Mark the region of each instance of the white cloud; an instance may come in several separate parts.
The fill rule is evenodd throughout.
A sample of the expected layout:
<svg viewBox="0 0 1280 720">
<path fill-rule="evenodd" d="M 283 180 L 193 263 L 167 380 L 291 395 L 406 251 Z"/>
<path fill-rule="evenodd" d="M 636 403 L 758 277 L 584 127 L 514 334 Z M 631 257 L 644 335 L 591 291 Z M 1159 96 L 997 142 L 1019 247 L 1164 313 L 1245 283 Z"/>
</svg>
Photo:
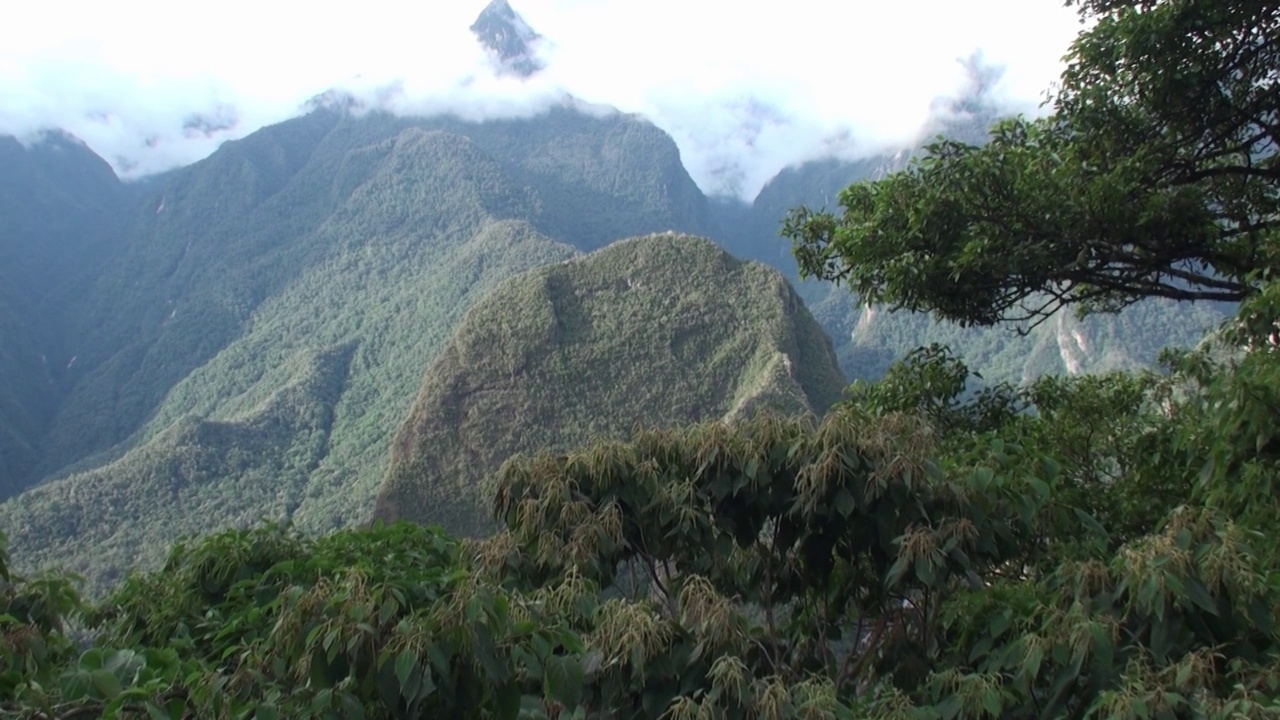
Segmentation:
<svg viewBox="0 0 1280 720">
<path fill-rule="evenodd" d="M 402 91 L 393 106 L 403 112 L 454 111 L 473 118 L 533 113 L 566 94 L 643 114 L 672 134 L 693 177 L 709 192 L 731 189 L 750 195 L 783 166 L 832 151 L 831 138 L 853 137 L 835 148 L 856 155 L 912 141 L 924 124 L 936 97 L 955 95 L 966 80 L 960 60 L 980 49 L 987 61 L 1007 68 L 995 95 L 1017 110 L 1032 110 L 1060 70 L 1060 59 L 1078 29 L 1073 12 L 1053 0 L 852 0 L 805 0 L 749 5 L 718 0 L 514 0 L 513 5 L 547 40 L 541 48 L 549 68 L 529 83 L 492 76 L 483 52 L 467 29 L 484 4 L 368 0 L 336 9 L 268 0 L 228 0 L 214 5 L 128 0 L 107 3 L 73 0 L 8 8 L 0 39 L 0 132 L 28 135 L 42 127 L 59 126 L 73 132 L 128 175 L 152 172 L 201 158 L 223 141 L 296 114 L 306 99 L 337 85 L 367 92 L 397 82 Z M 195 114 L 236 119 L 235 126 L 204 134 L 182 127 Z"/>
</svg>

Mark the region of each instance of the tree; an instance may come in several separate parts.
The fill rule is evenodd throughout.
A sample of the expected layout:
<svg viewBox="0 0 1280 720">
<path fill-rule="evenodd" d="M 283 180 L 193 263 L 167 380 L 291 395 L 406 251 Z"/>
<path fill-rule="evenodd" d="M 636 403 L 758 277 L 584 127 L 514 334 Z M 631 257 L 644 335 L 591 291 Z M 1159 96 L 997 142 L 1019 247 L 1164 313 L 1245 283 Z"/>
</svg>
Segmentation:
<svg viewBox="0 0 1280 720">
<path fill-rule="evenodd" d="M 1249 0 L 1075 0 L 1083 20 L 1096 22 L 1074 41 L 1048 118 L 1007 120 L 995 125 L 985 146 L 939 139 L 905 170 L 878 181 L 855 184 L 840 194 L 841 215 L 798 208 L 783 223 L 804 275 L 845 282 L 864 300 L 935 314 L 964 324 L 1039 321 L 1070 304 L 1084 312 L 1116 310 L 1149 296 L 1186 300 L 1240 301 L 1257 291 L 1257 278 L 1280 269 L 1275 247 L 1280 219 L 1280 73 L 1280 3 Z"/>
</svg>

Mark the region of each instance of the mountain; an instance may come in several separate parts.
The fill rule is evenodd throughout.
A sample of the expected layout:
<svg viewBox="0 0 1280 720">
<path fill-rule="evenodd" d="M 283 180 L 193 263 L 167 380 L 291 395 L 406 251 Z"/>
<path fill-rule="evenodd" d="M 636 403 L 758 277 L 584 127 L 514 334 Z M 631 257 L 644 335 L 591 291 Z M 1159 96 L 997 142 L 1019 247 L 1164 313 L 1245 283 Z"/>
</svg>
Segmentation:
<svg viewBox="0 0 1280 720">
<path fill-rule="evenodd" d="M 535 45 L 541 38 L 505 0 L 493 0 L 480 14 L 470 28 L 484 47 L 488 49 L 495 62 L 495 67 L 499 73 L 528 77 L 545 67 L 537 57 Z"/>
<path fill-rule="evenodd" d="M 12 494 L 31 481 L 42 452 L 43 437 L 61 397 L 59 382 L 69 358 L 61 349 L 60 334 L 64 302 L 89 280 L 100 260 L 111 250 L 129 194 L 108 165 L 75 137 L 52 131 L 25 145 L 11 136 L 0 136 L 0 498 Z"/>
<path fill-rule="evenodd" d="M 535 269 L 505 282 L 471 310 L 427 372 L 409 417 L 394 439 L 390 469 L 378 497 L 376 518 L 441 524 L 454 533 L 479 533 L 489 528 L 482 480 L 512 454 L 544 448 L 568 449 L 598 437 L 624 437 L 637 425 L 670 424 L 740 416 L 767 405 L 791 412 L 822 412 L 839 398 L 845 382 L 836 365 L 831 345 L 782 274 L 761 264 L 739 261 L 708 241 L 677 234 L 661 234 L 625 241 L 568 262 Z"/>
<path fill-rule="evenodd" d="M 66 306 L 66 354 L 77 358 L 61 379 L 64 395 L 40 440 L 42 484 L 0 505 L 0 522 L 25 565 L 62 561 L 101 585 L 122 568 L 153 560 L 178 537 L 272 517 L 318 532 L 367 520 L 387 466 L 389 442 L 406 415 L 421 377 L 468 308 L 508 276 L 602 246 L 611 239 L 671 228 L 703 233 L 711 226 L 706 201 L 684 171 L 672 140 L 635 116 L 582 113 L 567 106 L 531 119 L 481 123 L 320 110 L 255 133 L 153 186 L 130 215 L 110 257 Z"/>
<path fill-rule="evenodd" d="M 522 219 L 542 235 L 588 250 L 620 237 L 670 228 L 705 233 L 710 223 L 705 201 L 680 164 L 674 143 L 651 124 L 618 114 L 597 118 L 564 107 L 533 119 L 475 124 L 449 118 L 407 119 L 374 113 L 359 118 L 323 110 L 259 131 L 174 176 L 140 205 L 127 229 L 128 241 L 102 271 L 96 283 L 71 302 L 70 352 L 78 358 L 68 379 L 71 386 L 50 431 L 43 471 L 49 474 L 127 441 L 160 407 L 177 384 L 262 320 L 261 306 L 357 245 L 379 254 L 373 262 L 386 273 L 402 274 L 388 237 L 404 235 L 406 246 L 417 249 L 424 239 L 473 233 L 481 210 L 496 219 Z M 475 162 L 440 153 L 439 144 L 408 142 L 414 130 L 462 137 Z M 484 167 L 454 193 L 442 163 Z M 337 308 L 362 307 L 362 292 L 378 289 L 375 283 L 349 297 L 324 298 Z"/>
<path fill-rule="evenodd" d="M 776 267 L 794 279 L 798 271 L 789 242 L 780 237 L 782 222 L 789 210 L 804 204 L 817 208 L 836 209 L 840 191 L 856 179 L 870 179 L 880 177 L 901 167 L 908 155 L 905 151 L 895 154 L 877 156 L 855 161 L 827 158 L 785 168 L 767 182 L 751 203 L 744 203 L 735 198 L 718 198 L 712 205 L 712 212 L 723 234 L 719 239 L 728 250 L 739 257 L 757 260 Z"/>
<path fill-rule="evenodd" d="M 901 167 L 909 151 L 858 161 L 823 160 L 781 172 L 751 204 L 707 200 L 686 172 L 672 138 L 641 118 L 568 101 L 536 117 L 497 121 L 395 117 L 331 93 L 313 104 L 311 112 L 226 144 L 205 160 L 140 184 L 122 185 L 104 161 L 71 137 L 55 132 L 26 145 L 0 137 L 0 500 L 0 522 L 22 567 L 57 563 L 83 573 L 98 590 L 128 567 L 154 562 L 176 538 L 272 518 L 318 533 L 380 517 L 439 521 L 466 533 L 486 527 L 476 484 L 510 451 L 581 443 L 594 433 L 623 435 L 635 425 L 720 417 L 768 402 L 818 411 L 837 398 L 843 377 L 875 378 L 900 354 L 931 340 L 950 343 L 991 381 L 1146 363 L 1162 345 L 1193 343 L 1214 315 L 1206 306 L 1149 305 L 1116 318 L 1056 318 L 1025 337 L 939 325 L 922 316 L 864 308 L 843 289 L 819 283 L 786 284 L 796 267 L 776 230 L 786 210 L 802 203 L 832 204 L 842 186 Z M 532 40 L 501 1 L 481 16 L 514 32 L 483 37 Z M 782 275 L 676 233 L 613 245 L 617 239 L 667 231 L 716 238 L 730 253 L 772 264 Z M 952 123 L 981 124 L 977 114 L 957 106 Z"/>
</svg>

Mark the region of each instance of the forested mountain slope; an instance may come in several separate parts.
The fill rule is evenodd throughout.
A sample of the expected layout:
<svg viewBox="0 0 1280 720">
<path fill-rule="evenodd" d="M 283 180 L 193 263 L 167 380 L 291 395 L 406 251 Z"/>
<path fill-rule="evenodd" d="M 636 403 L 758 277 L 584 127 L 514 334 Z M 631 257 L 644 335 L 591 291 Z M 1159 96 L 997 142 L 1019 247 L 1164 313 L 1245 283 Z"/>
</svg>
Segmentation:
<svg viewBox="0 0 1280 720">
<path fill-rule="evenodd" d="M 518 217 L 549 236 L 588 249 L 619 237 L 668 228 L 703 232 L 709 223 L 704 199 L 682 169 L 674 144 L 661 131 L 637 119 L 617 115 L 589 116 L 567 108 L 528 120 L 475 124 L 449 119 L 406 119 L 375 113 L 359 117 L 322 109 L 226 145 L 210 158 L 176 174 L 141 205 L 128 229 L 126 245 L 103 270 L 102 278 L 69 308 L 71 352 L 78 356 L 69 394 L 51 430 L 42 470 L 47 474 L 128 439 L 160 406 L 171 388 L 255 324 L 257 309 L 311 269 L 326 263 L 335 247 L 352 244 L 378 246 L 378 238 L 407 229 L 425 238 L 457 230 L 450 223 L 474 223 L 480 206 L 420 208 L 438 188 L 417 188 L 413 175 L 435 159 L 396 151 L 396 138 L 407 129 L 442 129 L 467 137 L 508 186 L 484 197 L 483 210 L 498 219 Z M 400 178 L 390 197 L 373 196 L 364 185 L 378 173 Z M 359 305 L 358 298 L 332 296 L 328 301 Z M 475 182 L 482 190 L 494 182 L 482 173 Z M 379 204 L 372 217 L 360 203 Z"/>
<path fill-rule="evenodd" d="M 377 517 L 443 524 L 451 532 L 476 534 L 492 528 L 482 479 L 514 453 L 570 448 L 599 437 L 626 438 L 637 425 L 691 422 L 741 416 L 767 405 L 790 413 L 823 412 L 839 397 L 845 382 L 837 367 L 831 345 L 782 274 L 761 264 L 739 261 L 706 240 L 668 233 L 620 242 L 585 257 L 531 271 L 502 284 L 472 310 L 427 373 L 409 418 L 395 439 L 391 469 L 379 495 Z"/>
<path fill-rule="evenodd" d="M 64 352 L 61 307 L 92 275 L 103 256 L 111 250 L 129 194 L 108 165 L 80 142 L 61 133 L 49 133 L 25 145 L 10 136 L 0 136 L 0 497 L 8 496 L 30 482 L 43 450 L 43 435 L 61 397 L 60 381 L 71 357 Z"/>
<path fill-rule="evenodd" d="M 558 228 L 584 247 L 655 229 L 706 227 L 706 202 L 680 166 L 674 145 L 659 131 L 633 118 L 559 111 L 534 119 L 486 125 L 322 111 L 264 130 L 171 177 L 136 211 L 118 253 L 70 312 L 78 358 L 68 379 L 70 391 L 53 423 L 43 466 L 50 472 L 73 463 L 60 477 L 0 506 L 0 526 L 9 528 L 15 552 L 25 563 L 59 560 L 99 578 L 158 553 L 179 535 L 278 517 L 318 531 L 350 525 L 369 517 L 393 433 L 404 417 L 424 371 L 467 308 L 501 280 L 520 271 L 571 257 L 577 250 L 538 231 Z M 543 210 L 564 201 L 554 193 L 609 196 L 600 215 L 583 214 L 581 226 L 570 233 L 568 213 Z"/>
<path fill-rule="evenodd" d="M 74 140 L 56 135 L 27 149 L 12 141 L 0 149 L 17 159 L 6 166 L 0 280 L 21 276 L 0 286 L 0 492 L 12 494 L 40 479 L 48 482 L 0 506 L 0 525 L 9 529 L 21 563 L 65 562 L 97 579 L 155 555 L 177 536 L 277 517 L 318 532 L 367 520 L 388 468 L 388 448 L 430 366 L 470 307 L 505 278 L 632 235 L 669 230 L 711 236 L 734 253 L 794 273 L 794 263 L 776 232 L 785 209 L 805 202 L 830 205 L 847 182 L 900 168 L 906 152 L 856 162 L 822 161 L 783 171 L 751 205 L 708 202 L 689 177 L 669 136 L 640 118 L 567 104 L 533 118 L 473 123 L 450 117 L 404 118 L 324 101 L 310 113 L 225 145 L 204 161 L 131 189 L 120 184 L 106 164 Z M 808 282 L 797 289 L 835 342 L 836 356 L 849 377 L 874 378 L 907 350 L 932 341 L 950 342 L 989 381 L 1028 379 L 1044 372 L 1078 372 L 1148 363 L 1165 344 L 1192 344 L 1218 316 L 1213 308 L 1152 305 L 1082 324 L 1064 316 L 1026 336 L 937 325 L 924 318 L 863 308 L 841 288 Z M 689 407 L 659 406 L 640 413 L 654 423 L 701 418 L 731 395 L 715 376 L 721 356 L 705 368 L 680 366 Z M 636 421 L 633 409 L 594 396 L 566 420 L 565 442 L 584 442 L 593 428 L 622 433 Z M 385 516 L 399 516 L 404 478 L 422 452 L 402 449 L 382 497 Z M 645 343 L 608 341 L 597 351 L 617 365 L 651 371 Z M 825 354 L 781 350 L 802 373 L 832 373 Z M 682 275 L 688 283 L 707 283 L 695 251 Z M 713 292 L 697 290 L 686 306 L 720 307 Z M 517 447 L 486 444 L 486 468 Z M 475 476 L 448 478 L 465 496 Z M 636 375 L 636 387 L 652 389 L 652 377 Z M 642 338 L 651 328 L 641 324 L 626 331 Z M 673 300 L 687 290 L 667 280 Z M 422 477 L 439 477 L 441 470 L 416 468 Z M 430 460 L 452 469 L 457 457 Z"/>
</svg>

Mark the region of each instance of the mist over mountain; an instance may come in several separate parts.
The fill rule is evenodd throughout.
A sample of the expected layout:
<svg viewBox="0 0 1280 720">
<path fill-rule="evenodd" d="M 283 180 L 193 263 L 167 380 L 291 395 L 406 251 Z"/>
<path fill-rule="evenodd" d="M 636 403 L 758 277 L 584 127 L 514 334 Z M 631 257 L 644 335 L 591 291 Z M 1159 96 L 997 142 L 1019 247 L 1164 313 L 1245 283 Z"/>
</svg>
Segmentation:
<svg viewBox="0 0 1280 720">
<path fill-rule="evenodd" d="M 537 56 L 536 45 L 541 38 L 509 4 L 506 0 L 492 0 L 480 14 L 470 28 L 484 46 L 492 52 L 498 73 L 508 73 L 527 78 L 546 66 Z"/>
<path fill-rule="evenodd" d="M 184 7 L 161 12 L 128 0 L 108 6 L 85 6 L 69 14 L 41 4 L 24 4 L 0 29 L 5 71 L 0 72 L 0 132 L 28 142 L 46 128 L 63 128 L 83 140 L 125 177 L 135 178 L 189 164 L 212 153 L 220 144 L 306 112 L 307 100 L 332 89 L 358 96 L 365 107 L 403 115 L 452 114 L 472 120 L 530 118 L 569 97 L 647 117 L 674 138 L 690 174 L 705 192 L 750 198 L 783 167 L 833 154 L 852 160 L 914 142 L 939 112 L 938 100 L 962 95 L 969 82 L 964 59 L 981 51 L 987 66 L 1007 68 L 991 92 L 1007 110 L 1034 112 L 1076 28 L 1074 12 L 1055 3 L 980 0 L 961 6 L 944 3 L 926 12 L 904 4 L 833 4 L 808 0 L 744 11 L 724 3 L 527 0 L 510 5 L 480 2 L 414 5 L 368 0 L 358 12 L 298 14 L 288 7 L 229 0 L 215 13 Z"/>
</svg>

